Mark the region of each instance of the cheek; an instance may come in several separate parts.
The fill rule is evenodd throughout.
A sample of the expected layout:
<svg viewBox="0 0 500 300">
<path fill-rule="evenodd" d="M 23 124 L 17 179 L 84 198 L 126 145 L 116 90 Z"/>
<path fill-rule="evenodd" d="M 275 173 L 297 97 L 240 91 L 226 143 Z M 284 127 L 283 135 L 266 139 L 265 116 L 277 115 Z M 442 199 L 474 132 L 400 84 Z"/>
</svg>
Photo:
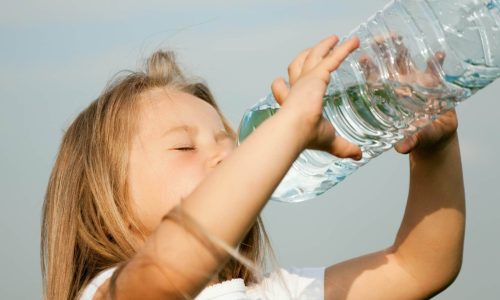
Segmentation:
<svg viewBox="0 0 500 300">
<path fill-rule="evenodd" d="M 166 210 L 169 206 L 173 206 L 174 204 L 170 204 L 166 197 L 164 197 L 163 182 L 161 178 L 166 176 L 158 172 L 161 170 L 155 166 L 159 165 L 157 164 L 145 165 L 147 164 L 131 166 L 129 174 L 129 182 L 131 198 L 135 213 L 139 219 L 148 230 L 151 232 L 162 217 L 161 211 Z"/>
<path fill-rule="evenodd" d="M 188 196 L 204 178 L 205 174 L 202 163 L 191 157 L 177 157 L 176 159 L 172 159 L 168 165 L 170 166 L 168 174 L 168 179 L 165 183 L 165 189 L 180 202 L 180 199 Z"/>
<path fill-rule="evenodd" d="M 156 164 L 143 169 L 140 173 L 136 174 L 136 182 L 137 191 L 134 193 L 136 205 L 139 217 L 148 230 L 153 231 L 159 224 L 163 216 L 175 206 L 181 199 L 185 199 L 199 183 L 204 177 L 203 169 L 201 164 L 193 159 L 188 159 L 177 156 L 172 156 L 156 162 Z"/>
</svg>

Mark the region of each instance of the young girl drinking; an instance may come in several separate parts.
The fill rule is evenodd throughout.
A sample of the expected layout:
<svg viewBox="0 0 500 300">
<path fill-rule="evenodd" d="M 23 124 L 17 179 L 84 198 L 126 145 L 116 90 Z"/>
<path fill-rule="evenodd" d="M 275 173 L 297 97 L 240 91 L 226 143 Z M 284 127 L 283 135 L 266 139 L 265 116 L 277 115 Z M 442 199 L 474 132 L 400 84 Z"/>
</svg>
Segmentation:
<svg viewBox="0 0 500 300">
<path fill-rule="evenodd" d="M 207 86 L 184 76 L 170 52 L 158 51 L 148 59 L 145 71 L 134 72 L 114 82 L 74 120 L 65 133 L 48 185 L 43 211 L 42 242 L 42 264 L 45 299 L 397 299 L 423 299 L 439 293 L 454 281 L 461 267 L 465 219 L 465 205 L 455 110 L 449 111 L 416 135 L 398 143 L 395 150 L 410 157 L 410 185 L 406 211 L 393 245 L 379 251 L 323 268 L 276 269 L 265 276 L 259 275 L 268 241 L 258 215 L 299 153 L 306 149 L 322 150 L 343 158 L 361 159 L 361 149 L 336 134 L 333 127 L 322 115 L 322 101 L 331 74 L 349 54 L 359 46 L 359 39 L 353 38 L 339 45 L 337 36 L 330 36 L 298 55 L 288 68 L 290 87 L 280 77 L 272 83 L 272 91 L 281 107 L 277 113 L 259 126 L 239 147 L 235 146 L 236 135 L 220 111 Z M 423 78 L 433 75 L 431 71 L 417 75 Z"/>
</svg>

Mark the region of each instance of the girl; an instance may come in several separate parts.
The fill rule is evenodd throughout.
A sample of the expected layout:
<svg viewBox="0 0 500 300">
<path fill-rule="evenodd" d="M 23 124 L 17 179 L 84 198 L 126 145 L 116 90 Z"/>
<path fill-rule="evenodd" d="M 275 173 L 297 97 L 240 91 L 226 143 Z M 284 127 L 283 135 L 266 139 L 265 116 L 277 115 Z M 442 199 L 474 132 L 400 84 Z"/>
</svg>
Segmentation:
<svg viewBox="0 0 500 300">
<path fill-rule="evenodd" d="M 356 37 L 337 46 L 338 38 L 332 35 L 298 55 L 288 68 L 290 89 L 280 77 L 272 83 L 272 91 L 281 107 L 277 113 L 259 126 L 239 147 L 235 147 L 236 135 L 220 111 L 206 85 L 186 78 L 177 66 L 171 53 L 158 51 L 148 59 L 145 72 L 134 72 L 110 85 L 103 94 L 78 116 L 65 133 L 48 185 L 43 211 L 42 242 L 42 265 L 45 299 L 256 299 L 419 299 L 431 297 L 452 283 L 460 270 L 463 247 L 465 216 L 465 204 L 455 111 L 448 112 L 418 134 L 399 143 L 395 148 L 401 153 L 410 153 L 410 187 L 406 211 L 394 244 L 385 249 L 324 268 L 296 269 L 279 269 L 262 278 L 254 266 L 261 266 L 267 239 L 259 217 L 260 212 L 292 163 L 304 149 L 323 150 L 339 157 L 361 159 L 361 149 L 336 134 L 333 127 L 322 115 L 322 99 L 332 72 L 360 43 Z"/>
</svg>

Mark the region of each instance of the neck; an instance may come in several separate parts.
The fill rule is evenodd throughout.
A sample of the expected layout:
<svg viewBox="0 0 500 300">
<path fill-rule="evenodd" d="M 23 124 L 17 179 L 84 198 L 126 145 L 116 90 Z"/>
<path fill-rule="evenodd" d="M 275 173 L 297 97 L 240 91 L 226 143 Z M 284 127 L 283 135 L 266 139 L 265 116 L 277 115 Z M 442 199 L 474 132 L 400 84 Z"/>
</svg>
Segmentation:
<svg viewBox="0 0 500 300">
<path fill-rule="evenodd" d="M 217 274 L 213 276 L 207 285 L 208 286 L 213 285 L 221 282 L 218 279 L 218 274 Z"/>
</svg>

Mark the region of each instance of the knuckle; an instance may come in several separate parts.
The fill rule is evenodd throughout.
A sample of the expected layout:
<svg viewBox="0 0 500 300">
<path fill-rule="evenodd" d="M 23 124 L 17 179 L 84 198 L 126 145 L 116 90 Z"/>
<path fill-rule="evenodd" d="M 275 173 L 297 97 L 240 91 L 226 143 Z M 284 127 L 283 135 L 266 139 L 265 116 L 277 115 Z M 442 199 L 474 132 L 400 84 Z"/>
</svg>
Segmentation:
<svg viewBox="0 0 500 300">
<path fill-rule="evenodd" d="M 308 58 L 311 57 L 313 57 L 318 56 L 320 51 L 321 51 L 322 45 L 320 44 L 318 45 L 309 52 Z"/>
<path fill-rule="evenodd" d="M 274 88 L 277 88 L 279 85 L 282 79 L 283 78 L 279 77 L 275 79 L 274 79 L 271 85 L 273 89 Z"/>
<path fill-rule="evenodd" d="M 334 69 L 335 69 L 341 64 L 342 60 L 340 58 L 336 57 L 332 57 L 331 61 L 330 62 L 330 66 Z"/>
</svg>

